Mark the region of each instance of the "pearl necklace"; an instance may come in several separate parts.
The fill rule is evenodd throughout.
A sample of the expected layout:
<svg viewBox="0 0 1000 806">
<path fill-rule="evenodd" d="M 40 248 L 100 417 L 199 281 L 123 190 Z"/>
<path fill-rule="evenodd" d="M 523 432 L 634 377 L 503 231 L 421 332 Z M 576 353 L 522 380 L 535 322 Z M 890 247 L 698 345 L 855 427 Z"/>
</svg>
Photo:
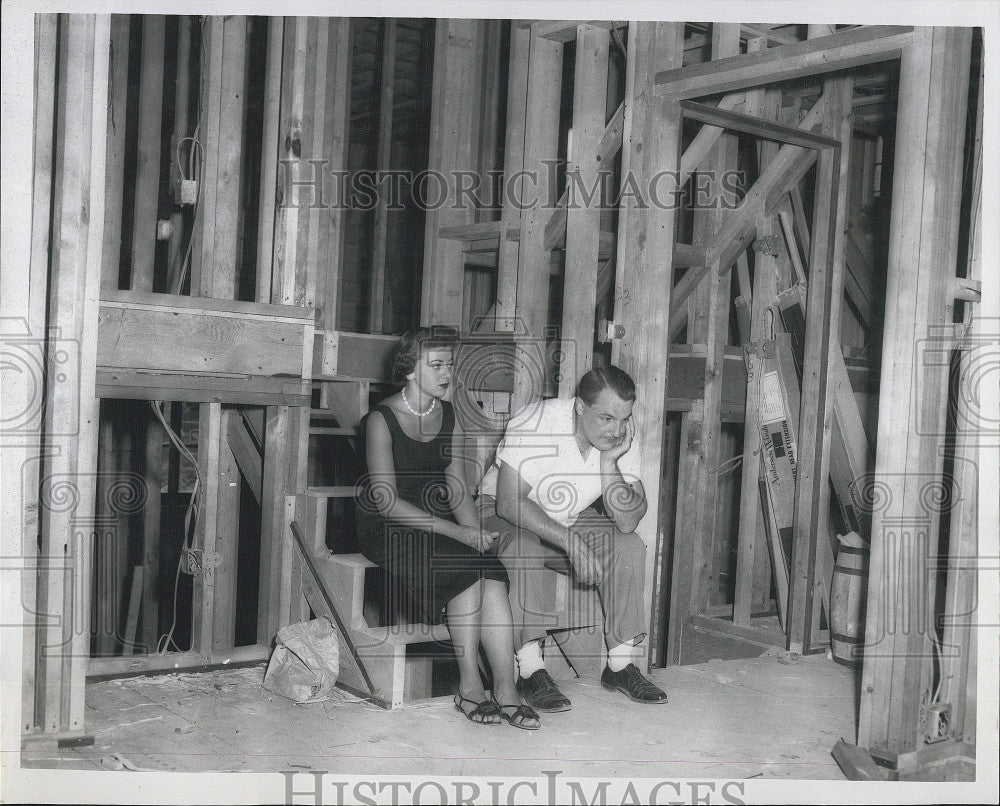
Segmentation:
<svg viewBox="0 0 1000 806">
<path fill-rule="evenodd" d="M 430 413 L 434 408 L 436 404 L 436 398 L 432 398 L 429 407 L 423 412 L 418 411 L 411 406 L 408 401 L 405 392 L 405 388 L 401 392 L 401 396 L 405 406 L 413 414 L 419 417 L 423 417 Z"/>
</svg>

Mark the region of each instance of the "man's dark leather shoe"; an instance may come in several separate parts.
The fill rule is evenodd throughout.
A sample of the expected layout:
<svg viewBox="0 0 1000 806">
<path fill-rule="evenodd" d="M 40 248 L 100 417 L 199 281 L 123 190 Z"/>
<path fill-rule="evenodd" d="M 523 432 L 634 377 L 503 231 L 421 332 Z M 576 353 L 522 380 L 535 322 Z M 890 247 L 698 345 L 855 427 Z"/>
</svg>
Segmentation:
<svg viewBox="0 0 1000 806">
<path fill-rule="evenodd" d="M 605 689 L 620 691 L 632 700 L 637 702 L 649 704 L 667 703 L 667 694 L 644 677 L 636 666 L 630 663 L 621 672 L 614 672 L 606 666 L 602 674 L 601 683 Z"/>
<path fill-rule="evenodd" d="M 519 678 L 516 683 L 516 688 L 518 692 L 527 703 L 537 711 L 549 713 L 566 711 L 571 709 L 571 701 L 561 693 L 546 669 L 539 669 L 527 678 Z"/>
</svg>

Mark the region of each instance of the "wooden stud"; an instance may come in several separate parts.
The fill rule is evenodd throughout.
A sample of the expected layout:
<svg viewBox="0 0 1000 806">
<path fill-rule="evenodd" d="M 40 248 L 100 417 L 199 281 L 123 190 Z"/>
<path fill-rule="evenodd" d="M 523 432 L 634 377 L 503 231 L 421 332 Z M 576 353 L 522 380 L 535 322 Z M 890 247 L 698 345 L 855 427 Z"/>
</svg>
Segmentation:
<svg viewBox="0 0 1000 806">
<path fill-rule="evenodd" d="M 506 98 L 500 83 L 502 55 L 502 32 L 506 23 L 502 20 L 485 20 L 479 49 L 482 53 L 482 102 L 479 118 L 478 162 L 480 187 L 483 193 L 492 192 L 490 172 L 499 168 L 502 155 L 497 155 L 499 137 L 504 121 L 499 118 L 501 96 Z M 502 206 L 502 200 L 492 199 L 493 204 L 484 204 L 476 210 L 476 222 L 493 221 Z M 488 194 L 485 199 L 491 200 Z"/>
<path fill-rule="evenodd" d="M 189 169 L 177 164 L 178 145 L 182 145 L 180 153 L 198 152 L 198 148 L 190 141 L 181 142 L 188 136 L 189 101 L 191 77 L 190 61 L 193 18 L 187 15 L 178 17 L 178 25 L 173 132 L 170 142 L 172 156 L 170 178 L 177 199 L 182 170 L 186 177 Z M 184 210 L 175 205 L 170 217 L 171 233 L 168 242 L 167 270 L 165 289 L 167 293 L 180 294 L 185 261 L 190 259 L 188 247 L 191 235 Z"/>
<path fill-rule="evenodd" d="M 95 512 L 95 478 L 98 407 L 94 385 L 96 363 L 97 317 L 103 237 L 110 27 L 110 16 L 68 15 L 59 23 L 59 64 L 56 109 L 49 313 L 50 331 L 75 351 L 79 373 L 65 373 L 56 362 L 50 362 L 44 430 L 60 448 L 47 460 L 42 481 L 41 518 L 41 556 L 69 558 L 69 566 L 39 572 L 39 612 L 60 615 L 38 630 L 40 669 L 36 670 L 42 729 L 48 732 L 84 730 L 84 682 L 89 647 L 90 598 L 92 544 Z M 73 507 L 54 506 L 68 490 L 75 494 Z"/>
<path fill-rule="evenodd" d="M 619 224 L 619 253 L 617 258 L 615 320 L 623 327 L 623 336 L 612 341 L 612 360 L 632 375 L 637 384 L 636 437 L 643 459 L 642 478 L 648 502 L 648 509 L 637 530 L 648 548 L 645 578 L 646 602 L 661 602 L 666 588 L 667 550 L 664 534 L 664 493 L 662 481 L 663 450 L 662 433 L 667 376 L 666 344 L 669 325 L 669 304 L 676 225 L 675 211 L 640 209 L 630 197 L 623 207 Z M 670 100 L 660 101 L 649 90 L 655 70 L 680 66 L 683 56 L 683 24 L 661 22 L 651 23 L 630 23 L 626 85 L 626 109 L 622 174 L 633 170 L 641 183 L 660 171 L 678 171 L 680 153 L 681 121 L 679 105 Z M 645 644 L 648 664 L 655 660 L 654 652 L 662 643 L 664 620 L 662 611 L 650 612 L 650 634 Z M 666 294 L 651 294 L 648 289 L 663 289 Z"/>
<path fill-rule="evenodd" d="M 941 334 L 952 330 L 952 303 L 948 288 L 955 268 L 971 38 L 969 28 L 920 28 L 902 57 L 891 218 L 880 392 L 893 406 L 880 408 L 875 477 L 889 495 L 886 506 L 874 510 L 858 745 L 902 755 L 920 747 L 922 698 L 929 693 L 932 662 L 928 620 L 907 619 L 916 606 L 919 614 L 934 601 L 934 577 L 926 571 L 927 536 L 938 535 L 939 510 L 927 504 L 928 490 L 940 483 L 942 462 L 939 446 L 945 425 L 948 361 L 933 360 L 932 351 L 950 351 L 952 342 Z M 914 343 L 928 344 L 921 353 L 932 360 L 914 360 Z"/>
<path fill-rule="evenodd" d="M 348 169 L 350 88 L 351 76 L 351 53 L 350 20 L 346 18 L 335 18 L 330 21 L 330 45 L 329 64 L 327 68 L 329 95 L 324 123 L 325 133 L 326 158 L 330 160 L 330 170 L 344 172 Z M 332 328 L 337 327 L 347 214 L 335 197 L 332 210 L 322 212 L 324 225 L 317 257 L 317 327 Z M 344 195 L 344 188 L 337 188 L 340 196 Z"/>
<path fill-rule="evenodd" d="M 380 54 L 381 76 L 378 139 L 376 162 L 377 169 L 384 170 L 390 167 L 391 153 L 397 19 L 387 18 L 382 21 L 383 28 L 382 47 Z M 368 331 L 374 333 L 382 332 L 384 319 L 388 213 L 388 193 L 378 193 L 375 210 L 372 256 Z"/>
<path fill-rule="evenodd" d="M 104 233 L 104 245 L 102 261 L 102 288 L 118 289 L 120 261 L 123 203 L 122 204 L 125 160 L 126 117 L 130 31 L 130 15 L 116 14 L 111 17 L 111 54 L 109 96 L 107 115 L 106 191 Z"/>
<path fill-rule="evenodd" d="M 158 637 L 161 504 L 163 449 L 165 434 L 162 423 L 149 412 L 145 426 L 144 455 L 144 483 L 146 500 L 143 511 L 141 594 L 142 612 L 142 643 L 147 653 L 155 651 Z M 135 637 L 128 633 L 130 639 Z"/>
<path fill-rule="evenodd" d="M 20 110 L 26 132 L 30 130 L 34 113 L 33 160 L 25 170 L 9 165 L 5 155 L 4 216 L 10 216 L 10 226 L 31 233 L 30 252 L 27 256 L 16 248 L 20 239 L 4 238 L 0 243 L 3 265 L 24 265 L 27 258 L 28 271 L 4 273 L 4 292 L 0 297 L 0 318 L 4 337 L 18 335 L 31 340 L 25 345 L 40 367 L 43 363 L 47 296 L 54 149 L 53 140 L 57 86 L 58 17 L 54 14 L 37 14 L 34 19 L 34 81 L 32 89 L 19 98 L 12 96 L 10 110 Z M 12 669 L 20 666 L 22 684 L 20 722 L 22 735 L 32 733 L 41 725 L 36 702 L 44 675 L 44 665 L 38 664 L 37 639 L 40 625 L 26 611 L 35 609 L 40 583 L 45 581 L 39 567 L 39 480 L 42 451 L 39 443 L 43 410 L 37 400 L 45 379 L 32 373 L 5 373 L 3 388 L 4 412 L 19 412 L 17 433 L 5 434 L 4 462 L 23 469 L 21 474 L 3 473 L 0 480 L 4 500 L 19 503 L 0 509 L 4 554 L 24 558 L 20 580 L 21 599 L 17 604 L 22 624 L 20 647 L 12 630 L 5 650 Z M 31 206 L 8 204 L 7 188 L 31 186 Z M 8 592 L 19 589 L 16 584 L 7 587 Z"/>
<path fill-rule="evenodd" d="M 771 577 L 764 518 L 761 502 L 759 479 L 761 469 L 760 448 L 761 440 L 758 426 L 759 388 L 752 365 L 760 359 L 748 349 L 746 356 L 748 367 L 748 380 L 744 419 L 744 441 L 741 477 L 740 511 L 734 595 L 733 623 L 743 626 L 749 626 L 753 605 L 759 605 L 769 597 Z M 744 341 L 744 348 L 761 341 L 766 335 L 766 311 L 773 306 L 777 292 L 777 273 L 774 257 L 767 252 L 756 255 L 750 314 L 750 329 Z M 748 114 L 774 120 L 780 112 L 781 91 L 777 89 L 756 89 L 747 91 L 745 109 Z M 776 154 L 777 148 L 770 143 L 762 143 L 758 149 L 759 173 L 763 172 Z M 757 223 L 758 236 L 770 235 L 774 220 L 762 216 Z M 765 39 L 748 40 L 747 52 L 755 52 L 766 47 Z"/>
<path fill-rule="evenodd" d="M 444 203 L 426 210 L 421 303 L 421 322 L 424 326 L 445 325 L 460 328 L 463 322 L 464 262 L 461 243 L 437 237 L 441 228 L 473 224 L 477 212 L 467 196 L 459 193 L 459 171 L 469 172 L 475 169 L 480 136 L 476 126 L 479 116 L 478 102 L 484 90 L 479 51 L 482 45 L 485 28 L 483 21 L 449 19 L 439 21 L 435 27 L 434 72 L 432 82 L 429 170 L 446 177 Z"/>
<path fill-rule="evenodd" d="M 750 624 L 751 609 L 754 602 L 754 585 L 759 577 L 760 558 L 767 559 L 766 533 L 759 528 L 763 526 L 759 481 L 761 466 L 760 450 L 761 440 L 758 418 L 760 399 L 759 376 L 760 360 L 750 347 L 765 338 L 767 310 L 772 310 L 777 292 L 776 276 L 773 256 L 760 252 L 756 257 L 750 334 L 747 347 L 748 381 L 746 401 L 741 490 L 741 507 L 733 620 L 735 624 L 746 626 Z M 757 225 L 759 237 L 769 236 L 774 226 L 773 217 L 763 218 Z"/>
<path fill-rule="evenodd" d="M 138 124 L 135 190 L 135 203 L 132 220 L 131 289 L 139 291 L 152 291 L 154 287 L 154 261 L 156 248 L 160 177 L 161 137 L 165 52 L 166 18 L 162 15 L 142 15 L 142 41 L 139 89 L 140 107 Z"/>
<path fill-rule="evenodd" d="M 240 517 L 241 477 L 235 457 L 228 438 L 231 426 L 240 417 L 236 410 L 228 408 L 222 411 L 218 434 L 219 444 L 219 454 L 217 492 L 217 517 L 215 523 L 214 551 L 218 557 L 218 565 L 214 568 L 212 592 L 213 596 L 211 643 L 203 645 L 204 651 L 226 651 L 235 645 L 236 601 Z"/>
<path fill-rule="evenodd" d="M 550 172 L 547 162 L 555 159 L 557 155 L 563 44 L 537 36 L 532 28 L 528 58 L 528 83 L 526 101 L 526 120 L 523 169 L 533 181 L 523 183 L 524 196 L 521 202 L 527 205 L 520 218 L 516 302 L 518 321 L 515 384 L 512 405 L 514 410 L 542 396 L 547 381 L 545 344 L 549 306 L 549 252 L 544 247 L 545 224 L 551 213 L 555 189 L 550 183 Z"/>
<path fill-rule="evenodd" d="M 259 302 L 271 302 L 276 206 L 279 141 L 279 128 L 282 64 L 282 50 L 284 34 L 284 17 L 273 16 L 268 18 L 265 84 L 264 89 L 260 181 L 260 203 L 258 213 L 257 271 L 255 299 Z"/>
<path fill-rule="evenodd" d="M 237 264 L 240 256 L 239 231 L 243 111 L 245 94 L 247 21 L 244 16 L 208 17 L 202 46 L 207 52 L 207 92 L 202 100 L 204 135 L 204 156 L 200 190 L 201 195 L 195 226 L 197 248 L 193 250 L 191 276 L 191 295 L 234 300 L 237 286 Z"/>
<path fill-rule="evenodd" d="M 607 88 L 609 33 L 607 28 L 582 25 L 577 28 L 572 133 L 572 152 L 567 170 L 570 182 L 574 173 L 578 175 L 580 185 L 567 215 L 562 327 L 561 332 L 563 360 L 559 368 L 559 393 L 562 398 L 574 395 L 578 379 L 591 368 L 594 338 L 594 320 L 590 312 L 596 308 L 600 217 L 600 192 L 596 198 L 597 204 L 578 197 L 581 187 L 585 195 L 592 188 L 598 188 L 607 171 L 601 171 L 603 164 L 595 158 L 604 127 Z"/>
<path fill-rule="evenodd" d="M 505 232 L 513 227 L 519 228 L 520 211 L 511 203 L 512 198 L 520 199 L 524 184 L 523 174 L 528 76 L 528 56 L 531 38 L 531 29 L 512 25 L 510 33 L 510 46 L 504 169 L 501 223 L 498 232 Z M 497 262 L 497 285 L 494 327 L 496 331 L 514 331 L 517 289 L 517 273 L 519 242 L 500 237 Z"/>
<path fill-rule="evenodd" d="M 983 451 L 978 443 L 975 425 L 982 421 L 980 413 L 974 411 L 971 396 L 960 393 L 957 398 L 954 487 L 949 500 L 955 503 L 950 514 L 950 537 L 948 549 L 948 576 L 945 597 L 942 645 L 944 654 L 941 675 L 941 701 L 952 703 L 951 729 L 954 735 L 974 744 L 976 736 L 976 632 L 973 621 L 978 599 L 976 571 L 969 558 L 981 556 L 977 534 L 980 510 L 976 488 L 983 463 Z M 964 275 L 975 282 L 982 277 L 982 209 L 984 77 L 981 65 L 975 134 L 972 149 L 972 188 L 970 205 L 969 244 Z M 968 388 L 976 361 L 970 345 L 975 343 L 975 335 L 981 326 L 977 316 L 967 315 L 966 320 L 969 324 L 968 341 L 959 358 L 958 375 L 959 389 Z"/>
<path fill-rule="evenodd" d="M 809 265 L 809 291 L 807 300 L 805 348 L 802 373 L 802 403 L 798 434 L 799 454 L 792 561 L 789 583 L 788 648 L 800 652 L 816 651 L 822 648 L 816 639 L 820 629 L 820 602 L 825 600 L 829 617 L 829 592 L 833 569 L 833 535 L 830 528 L 830 429 L 826 419 L 832 415 L 834 380 L 831 376 L 832 358 L 840 359 L 840 306 L 843 295 L 843 235 L 847 214 L 847 192 L 850 166 L 851 122 L 853 79 L 849 76 L 825 80 L 824 87 L 827 108 L 822 132 L 840 142 L 840 147 L 820 152 L 815 186 L 825 191 L 816 193 Z M 811 32 L 822 35 L 818 28 Z"/>
<path fill-rule="evenodd" d="M 198 521 L 196 525 L 193 554 L 194 561 L 200 564 L 200 569 L 195 567 L 192 603 L 192 647 L 202 654 L 212 651 L 213 643 L 216 566 L 216 551 L 219 517 L 220 450 L 223 445 L 222 424 L 222 405 L 217 403 L 199 405 L 199 440 L 197 456 L 201 485 L 199 489 L 200 504 Z"/>
<path fill-rule="evenodd" d="M 678 493 L 675 534 L 685 536 L 684 562 L 675 559 L 671 589 L 671 617 L 674 641 L 668 633 L 668 662 L 679 662 L 680 637 L 690 616 L 703 613 L 708 606 L 719 489 L 717 470 L 720 464 L 722 369 L 723 350 L 727 340 L 729 316 L 731 273 L 719 271 L 719 266 L 710 266 L 688 304 L 688 343 L 705 344 L 705 360 L 703 396 L 693 402 L 691 412 L 681 414 L 681 450 L 678 471 Z M 706 157 L 711 174 L 717 177 L 736 166 L 736 140 L 732 135 L 722 134 Z M 712 23 L 713 56 L 721 58 L 739 52 L 739 26 L 731 24 Z M 699 248 L 709 241 L 721 222 L 721 210 L 698 210 L 694 216 L 694 247 Z"/>
</svg>

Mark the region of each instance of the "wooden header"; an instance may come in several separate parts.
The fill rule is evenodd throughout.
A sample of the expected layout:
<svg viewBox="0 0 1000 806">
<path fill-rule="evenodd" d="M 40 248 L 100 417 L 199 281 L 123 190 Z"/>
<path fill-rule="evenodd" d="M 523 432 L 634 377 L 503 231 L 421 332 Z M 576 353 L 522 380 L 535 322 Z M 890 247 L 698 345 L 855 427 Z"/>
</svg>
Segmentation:
<svg viewBox="0 0 1000 806">
<path fill-rule="evenodd" d="M 785 45 L 765 50 L 656 73 L 656 89 L 679 100 L 741 89 L 859 66 L 900 57 L 903 49 L 910 41 L 913 28 L 904 26 L 863 26 L 827 36 Z"/>
<path fill-rule="evenodd" d="M 314 311 L 310 308 L 142 292 L 104 290 L 100 302 L 97 355 L 99 396 L 156 399 L 296 405 L 308 404 L 308 391 L 300 381 L 310 379 Z"/>
</svg>

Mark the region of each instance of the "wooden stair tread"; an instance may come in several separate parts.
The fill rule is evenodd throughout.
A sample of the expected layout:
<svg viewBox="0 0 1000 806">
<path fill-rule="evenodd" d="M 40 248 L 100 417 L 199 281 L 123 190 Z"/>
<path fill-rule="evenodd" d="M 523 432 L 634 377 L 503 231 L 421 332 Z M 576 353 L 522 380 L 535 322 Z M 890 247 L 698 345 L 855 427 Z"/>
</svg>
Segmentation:
<svg viewBox="0 0 1000 806">
<path fill-rule="evenodd" d="M 450 634 L 445 624 L 433 625 L 421 623 L 405 623 L 382 626 L 370 626 L 365 622 L 363 614 L 355 605 L 347 616 L 354 639 L 359 650 L 366 646 L 386 644 L 397 645 L 405 645 L 414 643 L 450 641 Z M 327 583 L 342 582 L 345 573 L 358 580 L 363 589 L 364 574 L 366 570 L 377 566 L 359 553 L 352 554 L 336 554 L 314 555 L 313 561 L 317 571 Z M 341 592 L 343 588 L 342 584 L 336 586 Z"/>
</svg>

